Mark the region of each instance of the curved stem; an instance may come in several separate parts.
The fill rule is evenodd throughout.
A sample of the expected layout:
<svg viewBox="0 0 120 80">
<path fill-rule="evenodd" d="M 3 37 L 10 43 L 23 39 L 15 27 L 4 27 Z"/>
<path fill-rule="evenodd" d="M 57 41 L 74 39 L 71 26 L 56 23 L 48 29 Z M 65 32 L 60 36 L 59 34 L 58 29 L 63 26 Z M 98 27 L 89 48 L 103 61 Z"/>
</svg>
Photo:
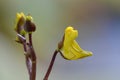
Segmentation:
<svg viewBox="0 0 120 80">
<path fill-rule="evenodd" d="M 56 49 L 54 53 L 51 61 L 49 67 L 43 80 L 48 80 L 48 78 L 52 69 L 56 56 L 58 52 Z"/>
</svg>

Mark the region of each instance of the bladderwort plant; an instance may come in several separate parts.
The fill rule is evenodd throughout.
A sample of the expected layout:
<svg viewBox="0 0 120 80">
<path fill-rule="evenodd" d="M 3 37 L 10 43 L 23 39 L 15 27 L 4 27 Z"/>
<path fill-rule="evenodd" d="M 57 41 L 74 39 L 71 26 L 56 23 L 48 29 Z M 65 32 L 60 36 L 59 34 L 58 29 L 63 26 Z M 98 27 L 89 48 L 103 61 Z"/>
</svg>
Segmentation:
<svg viewBox="0 0 120 80">
<path fill-rule="evenodd" d="M 15 41 L 20 44 L 23 45 L 24 53 L 26 62 L 26 66 L 28 71 L 29 76 L 29 80 L 36 80 L 36 68 L 37 60 L 36 53 L 35 53 L 32 41 L 32 34 L 36 29 L 36 25 L 34 24 L 32 16 L 29 14 L 26 16 L 24 13 L 20 12 L 22 13 L 17 13 L 16 17 L 16 21 L 14 29 L 15 30 L 17 34 L 16 36 L 17 36 Z M 47 71 L 45 75 L 43 80 L 48 80 L 48 78 L 51 72 L 52 68 L 54 64 L 55 59 L 58 53 L 65 59 L 68 60 L 76 60 L 84 58 L 90 56 L 92 56 L 92 52 L 86 51 L 81 48 L 78 44 L 75 39 L 78 37 L 78 31 L 73 28 L 72 26 L 68 26 L 65 30 L 62 40 L 58 43 L 58 46 L 55 50 Z M 27 36 L 28 38 L 28 39 L 26 38 Z"/>
</svg>

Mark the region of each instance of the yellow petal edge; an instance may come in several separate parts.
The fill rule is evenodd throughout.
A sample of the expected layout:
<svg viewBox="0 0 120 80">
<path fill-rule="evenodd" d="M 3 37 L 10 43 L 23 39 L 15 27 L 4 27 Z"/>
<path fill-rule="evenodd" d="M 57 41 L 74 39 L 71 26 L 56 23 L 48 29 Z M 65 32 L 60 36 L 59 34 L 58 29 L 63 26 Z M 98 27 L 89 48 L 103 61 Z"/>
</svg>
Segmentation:
<svg viewBox="0 0 120 80">
<path fill-rule="evenodd" d="M 18 24 L 21 18 L 23 18 L 23 20 L 20 24 L 23 25 L 25 23 L 23 21 L 25 21 L 25 16 L 23 12 L 19 13 L 17 13 L 16 16 L 15 28 L 13 29 L 17 30 L 18 26 Z"/>
<path fill-rule="evenodd" d="M 76 30 L 74 30 L 74 28 L 70 26 L 68 26 L 65 30 L 65 32 L 63 46 L 60 50 L 62 54 L 64 57 L 65 58 L 69 60 L 74 60 L 84 58 L 90 56 L 92 56 L 92 52 L 86 51 L 81 48 L 75 40 L 78 36 L 78 31 Z"/>
</svg>

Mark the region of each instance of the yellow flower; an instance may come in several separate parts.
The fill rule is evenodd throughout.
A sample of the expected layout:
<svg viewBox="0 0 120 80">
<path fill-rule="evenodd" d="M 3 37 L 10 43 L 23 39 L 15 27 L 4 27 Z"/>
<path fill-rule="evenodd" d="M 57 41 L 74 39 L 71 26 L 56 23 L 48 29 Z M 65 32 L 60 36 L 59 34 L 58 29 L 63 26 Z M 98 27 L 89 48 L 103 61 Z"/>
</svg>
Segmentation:
<svg viewBox="0 0 120 80">
<path fill-rule="evenodd" d="M 33 20 L 32 16 L 28 15 L 26 15 L 28 16 L 24 15 L 24 13 L 20 12 L 22 13 L 17 13 L 16 18 L 15 28 L 14 28 L 16 32 L 22 35 L 25 35 L 26 33 L 30 33 L 35 31 L 36 30 L 36 26 L 35 25 L 32 21 Z"/>
<path fill-rule="evenodd" d="M 22 13 L 17 13 L 16 16 L 15 28 L 14 28 L 16 32 L 20 33 L 22 31 L 20 30 L 24 30 L 23 29 L 22 25 L 23 26 L 25 22 L 25 17 L 24 13 L 20 12 Z"/>
<path fill-rule="evenodd" d="M 17 13 L 16 16 L 16 20 L 15 27 L 14 28 L 17 33 L 18 34 L 19 34 L 24 37 L 25 37 L 26 34 L 30 34 L 36 30 L 36 26 L 35 25 L 32 21 L 33 20 L 32 16 L 28 15 L 26 15 L 28 16 L 24 15 L 24 13 L 20 12 L 22 13 Z M 23 41 L 21 41 L 19 36 L 17 36 L 16 39 L 16 41 L 21 43 Z"/>
<path fill-rule="evenodd" d="M 61 48 L 59 49 L 61 53 L 62 56 L 66 59 L 70 60 L 74 60 L 84 58 L 90 56 L 92 56 L 92 52 L 86 51 L 81 48 L 75 40 L 78 36 L 78 31 L 73 29 L 74 28 L 70 26 L 65 29 L 64 38 L 63 39 Z"/>
</svg>

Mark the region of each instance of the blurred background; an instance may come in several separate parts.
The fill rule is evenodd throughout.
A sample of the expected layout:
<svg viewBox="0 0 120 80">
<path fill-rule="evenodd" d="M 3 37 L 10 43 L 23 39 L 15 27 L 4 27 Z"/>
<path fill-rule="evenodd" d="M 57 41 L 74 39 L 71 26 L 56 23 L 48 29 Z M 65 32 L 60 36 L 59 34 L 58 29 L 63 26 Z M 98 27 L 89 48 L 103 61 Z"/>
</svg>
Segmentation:
<svg viewBox="0 0 120 80">
<path fill-rule="evenodd" d="M 16 34 L 14 30 L 13 30 L 17 11 L 18 12 L 24 12 L 27 16 L 27 14 L 31 14 L 37 27 L 37 31 L 33 33 L 33 44 L 36 52 L 37 58 L 37 79 L 35 80 L 42 80 L 45 74 L 51 59 L 54 51 L 57 47 L 57 43 L 61 40 L 64 33 L 64 29 L 68 26 L 70 25 L 72 26 L 79 31 L 79 35 L 77 39 L 77 41 L 84 50 L 92 51 L 93 52 L 93 56 L 79 60 L 74 61 L 70 61 L 63 59 L 59 54 L 57 57 L 51 73 L 49 77 L 49 80 L 120 80 L 120 40 L 120 1 L 118 0 L 0 0 L 0 80 L 28 80 L 28 75 L 25 63 L 25 59 L 23 51 L 22 45 L 18 44 L 14 41 L 16 36 Z"/>
</svg>

